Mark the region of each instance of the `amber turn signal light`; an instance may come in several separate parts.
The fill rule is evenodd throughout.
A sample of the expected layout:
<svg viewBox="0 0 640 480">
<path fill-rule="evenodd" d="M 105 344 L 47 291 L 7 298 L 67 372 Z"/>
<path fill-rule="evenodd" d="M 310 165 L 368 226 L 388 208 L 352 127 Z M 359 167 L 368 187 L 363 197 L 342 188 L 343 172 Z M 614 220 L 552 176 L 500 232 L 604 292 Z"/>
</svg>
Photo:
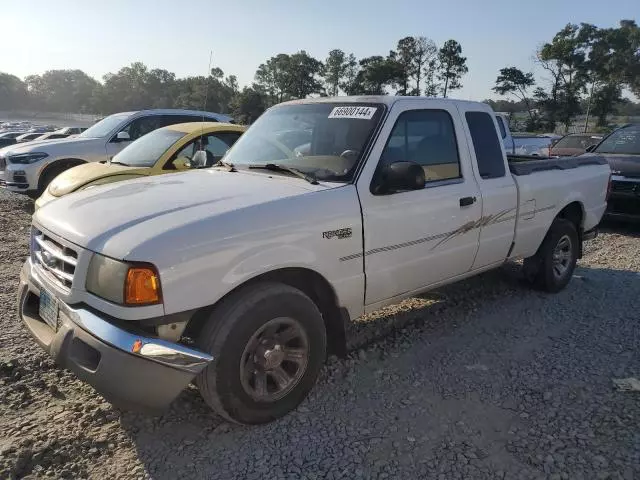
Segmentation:
<svg viewBox="0 0 640 480">
<path fill-rule="evenodd" d="M 124 299 L 126 305 L 141 305 L 156 304 L 160 302 L 161 295 L 159 278 L 154 268 L 143 266 L 129 267 L 126 278 Z"/>
</svg>

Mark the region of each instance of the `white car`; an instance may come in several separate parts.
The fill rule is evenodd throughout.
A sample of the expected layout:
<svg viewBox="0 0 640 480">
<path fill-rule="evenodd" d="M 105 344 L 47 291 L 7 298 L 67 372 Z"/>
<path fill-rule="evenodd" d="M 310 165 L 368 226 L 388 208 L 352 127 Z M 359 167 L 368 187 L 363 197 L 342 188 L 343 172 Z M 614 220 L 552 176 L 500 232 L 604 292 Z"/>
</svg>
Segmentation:
<svg viewBox="0 0 640 480">
<path fill-rule="evenodd" d="M 606 207 L 610 170 L 605 160 L 597 156 L 507 161 L 491 107 L 483 103 L 414 97 L 366 96 L 298 100 L 275 106 L 262 115 L 230 149 L 218 167 L 99 186 L 52 201 L 34 213 L 30 256 L 22 269 L 18 295 L 19 315 L 33 336 L 55 359 L 116 403 L 152 408 L 166 407 L 194 378 L 206 403 L 228 420 L 249 424 L 268 422 L 294 409 L 313 386 L 328 352 L 345 353 L 345 322 L 415 294 L 501 266 L 506 260 L 524 258 L 525 274 L 537 288 L 556 293 L 569 283 L 584 241 L 592 237 Z M 311 131 L 310 148 L 296 151 L 294 137 L 305 144 Z"/>
<path fill-rule="evenodd" d="M 229 116 L 215 113 L 184 110 L 166 109 L 168 110 L 146 110 L 135 112 L 126 112 L 110 115 L 78 135 L 70 138 L 15 145 L 0 150 L 0 185 L 15 192 L 39 196 L 56 176 L 74 166 L 90 162 L 107 161 L 133 141 L 145 134 L 164 126 L 181 123 L 208 121 L 228 122 L 232 120 Z"/>
</svg>

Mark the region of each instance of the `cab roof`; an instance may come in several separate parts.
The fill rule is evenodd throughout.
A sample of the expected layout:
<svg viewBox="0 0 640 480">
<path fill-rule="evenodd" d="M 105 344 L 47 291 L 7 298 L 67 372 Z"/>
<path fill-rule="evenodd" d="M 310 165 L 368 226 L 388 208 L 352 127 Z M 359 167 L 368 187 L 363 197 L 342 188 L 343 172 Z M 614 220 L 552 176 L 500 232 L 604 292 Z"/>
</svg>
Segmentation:
<svg viewBox="0 0 640 480">
<path fill-rule="evenodd" d="M 188 134 L 193 133 L 204 129 L 207 133 L 224 130 L 229 131 L 235 131 L 244 132 L 247 128 L 240 125 L 218 122 L 191 122 L 187 123 L 174 124 L 163 128 L 181 132 Z"/>
<path fill-rule="evenodd" d="M 458 104 L 462 104 L 487 105 L 481 102 L 445 98 L 435 97 L 411 96 L 377 95 L 371 95 L 367 96 L 344 96 L 328 97 L 308 98 L 288 101 L 280 104 L 281 105 L 306 104 L 313 103 L 358 103 L 365 104 L 370 103 L 383 104 L 389 107 L 398 101 L 403 100 L 416 101 L 414 100 L 429 101 L 445 101 Z"/>
</svg>

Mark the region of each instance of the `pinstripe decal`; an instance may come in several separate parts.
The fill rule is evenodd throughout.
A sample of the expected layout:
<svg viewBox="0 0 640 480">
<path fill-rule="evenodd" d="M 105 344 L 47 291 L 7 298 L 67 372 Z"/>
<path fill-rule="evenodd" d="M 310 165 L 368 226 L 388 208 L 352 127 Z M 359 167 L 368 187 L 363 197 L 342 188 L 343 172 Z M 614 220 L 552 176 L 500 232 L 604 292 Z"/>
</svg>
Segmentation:
<svg viewBox="0 0 640 480">
<path fill-rule="evenodd" d="M 445 243 L 452 238 L 462 235 L 478 228 L 495 224 L 506 222 L 517 218 L 517 214 L 506 216 L 516 209 L 512 208 L 500 212 L 496 214 L 483 217 L 476 221 L 467 223 L 455 230 L 398 244 L 375 248 L 364 252 L 364 256 L 395 250 L 416 245 L 435 240 L 441 240 L 430 249 L 432 250 Z M 554 209 L 556 205 L 551 205 L 529 212 L 523 212 L 519 214 L 520 216 L 533 213 L 534 214 L 549 210 Z M 340 262 L 347 261 L 363 257 L 363 253 L 360 252 L 339 258 Z"/>
</svg>

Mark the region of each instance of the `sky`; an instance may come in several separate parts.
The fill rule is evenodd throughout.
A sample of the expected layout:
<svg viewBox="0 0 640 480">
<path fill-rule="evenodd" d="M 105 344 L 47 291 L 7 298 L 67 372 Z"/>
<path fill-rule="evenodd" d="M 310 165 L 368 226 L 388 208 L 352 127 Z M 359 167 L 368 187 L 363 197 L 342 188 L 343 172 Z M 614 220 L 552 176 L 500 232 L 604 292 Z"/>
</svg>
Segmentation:
<svg viewBox="0 0 640 480">
<path fill-rule="evenodd" d="M 397 0 L 390 2 L 359 0 L 190 0 L 183 2 L 168 0 L 0 0 L 0 13 L 3 41 L 0 50 L 0 70 L 20 77 L 53 69 L 80 69 L 97 79 L 135 61 L 141 61 L 151 68 L 163 68 L 182 76 L 206 74 L 211 50 L 214 64 L 228 74 L 235 74 L 241 86 L 251 84 L 257 66 L 278 53 L 293 53 L 301 49 L 323 61 L 331 49 L 339 48 L 360 58 L 373 55 L 386 55 L 404 35 L 423 36 L 433 39 L 439 47 L 451 37 L 460 43 L 470 71 L 462 80 L 463 88 L 451 95 L 456 98 L 474 100 L 498 97 L 491 91 L 500 67 L 515 66 L 543 78 L 543 72 L 535 68 L 533 57 L 535 50 L 568 23 L 592 23 L 601 27 L 615 26 L 620 19 L 637 19 L 640 12 L 638 0 L 617 0 L 611 3 L 598 0 Z"/>
</svg>

